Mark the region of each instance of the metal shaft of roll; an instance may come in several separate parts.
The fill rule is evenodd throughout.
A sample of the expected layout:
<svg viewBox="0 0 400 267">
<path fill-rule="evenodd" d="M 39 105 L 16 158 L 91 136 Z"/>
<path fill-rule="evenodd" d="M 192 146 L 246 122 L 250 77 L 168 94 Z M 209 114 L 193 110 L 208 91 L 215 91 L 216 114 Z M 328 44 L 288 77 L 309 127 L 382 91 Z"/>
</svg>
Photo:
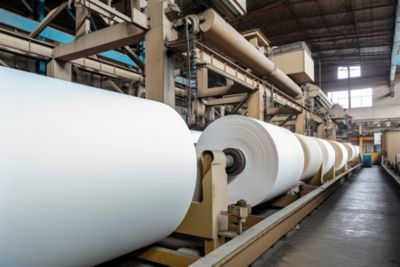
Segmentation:
<svg viewBox="0 0 400 267">
<path fill-rule="evenodd" d="M 227 55 L 237 60 L 254 71 L 259 75 L 266 76 L 268 80 L 284 92 L 294 98 L 302 98 L 302 91 L 300 87 L 284 73 L 276 67 L 276 65 L 259 51 L 212 9 L 210 9 L 199 15 L 205 21 L 200 25 L 200 29 L 203 33 L 203 36 L 205 40 L 222 51 Z"/>
<path fill-rule="evenodd" d="M 226 158 L 226 167 L 231 167 L 233 166 L 235 162 L 233 157 L 231 155 L 227 155 Z"/>
</svg>

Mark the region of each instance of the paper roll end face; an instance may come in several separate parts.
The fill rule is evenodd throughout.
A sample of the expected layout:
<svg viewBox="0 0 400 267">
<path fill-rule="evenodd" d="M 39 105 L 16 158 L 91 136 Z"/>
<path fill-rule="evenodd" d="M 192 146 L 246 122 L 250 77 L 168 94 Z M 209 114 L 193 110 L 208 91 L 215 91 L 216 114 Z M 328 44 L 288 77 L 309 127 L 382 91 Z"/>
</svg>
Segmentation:
<svg viewBox="0 0 400 267">
<path fill-rule="evenodd" d="M 14 113 L 15 120 L 20 121 L 19 125 L 5 119 L 0 122 L 1 126 L 11 128 L 22 137 L 18 140 L 4 132 L 0 133 L 2 140 L 8 140 L 12 145 L 1 153 L 9 153 L 8 159 L 19 163 L 18 169 L 7 165 L 7 161 L 0 158 L 0 167 L 10 175 L 0 178 L 18 188 L 25 199 L 15 194 L 0 194 L 11 205 L 1 211 L 11 220 L 0 222 L 0 227 L 9 233 L 0 239 L 0 247 L 8 252 L 4 257 L 0 251 L 0 266 L 92 266 L 135 249 L 141 248 L 170 234 L 179 224 L 185 215 L 190 204 L 196 176 L 196 154 L 187 126 L 175 110 L 163 104 L 77 84 L 10 69 L 0 69 L 0 75 L 9 88 L 0 88 L 0 101 L 18 97 L 20 101 L 12 104 L 25 112 Z M 24 157 L 15 157 L 15 149 L 20 149 Z M 163 133 L 156 127 L 173 126 Z M 34 190 L 26 185 L 34 183 L 41 185 Z M 27 90 L 29 82 L 37 87 L 33 90 Z M 31 243 L 40 244 L 34 248 L 27 243 L 28 238 Z M 38 123 L 30 123 L 26 120 L 32 117 Z M 172 195 L 172 202 L 161 201 Z M 160 189 L 155 184 L 169 183 Z M 146 220 L 159 223 L 145 224 Z M 38 163 L 38 153 L 43 161 Z M 105 237 L 104 232 L 114 233 Z M 28 102 L 30 107 L 20 106 Z M 89 110 L 83 116 L 81 110 Z M 110 129 L 110 124 L 119 130 Z M 41 145 L 32 146 L 35 141 Z M 28 131 L 36 134 L 25 135 Z M 61 216 L 54 217 L 55 212 Z M 55 192 L 63 192 L 55 196 Z M 0 110 L 8 107 L 3 105 Z M 26 114 L 28 108 L 31 114 Z"/>
<path fill-rule="evenodd" d="M 293 133 L 283 128 L 247 117 L 236 115 L 231 115 L 219 119 L 210 124 L 204 131 L 200 138 L 196 148 L 198 157 L 202 150 L 223 150 L 228 147 L 241 149 L 246 154 L 246 166 L 244 171 L 235 178 L 228 186 L 228 195 L 230 202 L 234 202 L 242 198 L 254 205 L 259 204 L 285 192 L 298 183 L 304 163 L 304 158 L 302 152 L 301 145 Z M 244 187 L 247 191 L 242 191 Z M 288 154 L 291 150 L 292 154 Z"/>
<path fill-rule="evenodd" d="M 321 149 L 318 143 L 314 138 L 307 136 L 296 134 L 296 136 L 300 143 L 302 147 L 304 156 L 304 166 L 303 171 L 301 176 L 301 180 L 305 180 L 309 178 L 316 174 L 323 163 L 323 154 Z"/>
<path fill-rule="evenodd" d="M 326 174 L 335 164 L 336 156 L 334 148 L 332 146 L 327 140 L 316 138 L 316 140 L 320 146 L 321 150 L 323 151 L 324 161 L 324 165 L 323 174 Z"/>
</svg>

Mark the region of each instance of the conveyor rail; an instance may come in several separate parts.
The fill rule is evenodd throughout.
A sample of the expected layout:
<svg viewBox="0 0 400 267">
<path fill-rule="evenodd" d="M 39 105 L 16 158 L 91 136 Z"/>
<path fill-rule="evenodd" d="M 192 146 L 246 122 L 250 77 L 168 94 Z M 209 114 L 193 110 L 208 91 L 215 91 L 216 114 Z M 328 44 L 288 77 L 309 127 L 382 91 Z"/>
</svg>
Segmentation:
<svg viewBox="0 0 400 267">
<path fill-rule="evenodd" d="M 382 164 L 383 169 L 391 176 L 398 185 L 400 185 L 400 177 L 394 173 L 394 171 L 389 168 L 389 167 L 384 164 Z"/>
<path fill-rule="evenodd" d="M 336 190 L 345 179 L 348 176 L 354 171 L 360 168 L 362 164 L 358 164 L 337 176 L 286 207 L 263 220 L 229 242 L 216 249 L 206 256 L 189 266 L 195 267 L 214 266 L 247 266 L 252 263 L 277 241 L 294 227 L 312 211 L 322 203 L 330 194 Z"/>
</svg>

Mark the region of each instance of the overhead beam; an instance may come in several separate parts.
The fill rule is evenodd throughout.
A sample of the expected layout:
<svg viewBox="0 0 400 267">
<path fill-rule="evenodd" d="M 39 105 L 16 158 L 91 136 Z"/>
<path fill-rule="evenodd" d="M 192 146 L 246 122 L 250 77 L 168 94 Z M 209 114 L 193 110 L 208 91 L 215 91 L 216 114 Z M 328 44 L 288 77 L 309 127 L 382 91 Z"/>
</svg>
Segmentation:
<svg viewBox="0 0 400 267">
<path fill-rule="evenodd" d="M 357 46 L 359 45 L 349 45 L 348 43 L 347 47 L 345 44 L 341 45 L 337 44 L 335 48 L 333 45 L 323 49 L 315 49 L 312 54 L 323 54 L 329 52 L 334 52 L 334 54 L 339 54 L 336 52 L 340 51 L 344 52 L 348 51 L 353 53 L 354 49 L 381 49 L 387 49 L 389 52 L 392 44 L 388 43 L 377 43 L 372 46 L 370 45 L 363 45 L 359 47 Z M 375 54 L 377 54 L 377 52 L 375 51 L 371 51 Z M 363 54 L 367 54 L 363 50 Z M 387 52 L 385 51 L 381 51 L 381 53 L 383 52 Z"/>
<path fill-rule="evenodd" d="M 1 66 L 10 67 L 6 62 L 1 59 L 0 60 L 0 64 Z"/>
<path fill-rule="evenodd" d="M 133 49 L 128 46 L 124 46 L 123 49 L 125 52 L 125 54 L 129 56 L 138 66 L 142 71 L 143 73 L 145 70 L 145 64 L 136 53 Z"/>
<path fill-rule="evenodd" d="M 84 6 L 90 10 L 113 21 L 117 23 L 127 22 L 132 23 L 137 26 L 143 29 L 148 29 L 147 20 L 147 16 L 135 8 L 132 8 L 132 17 L 127 16 L 108 5 L 98 0 L 72 0 L 77 4 Z"/>
<path fill-rule="evenodd" d="M 297 114 L 290 114 L 284 121 L 279 124 L 280 127 L 284 127 L 286 124 L 288 122 L 294 118 Z"/>
<path fill-rule="evenodd" d="M 140 68 L 143 74 L 145 71 L 145 65 L 144 63 L 136 53 L 133 49 L 128 46 L 124 46 L 123 49 L 125 53 L 132 61 L 136 63 L 139 68 Z M 104 23 L 105 23 L 110 26 L 113 25 L 113 21 L 112 21 L 108 19 L 103 16 L 100 16 Z"/>
<path fill-rule="evenodd" d="M 27 18 L 5 10 L 0 7 L 0 23 L 15 29 L 21 30 L 25 32 L 30 32 L 40 23 L 32 19 Z M 66 44 L 71 42 L 75 40 L 75 36 L 66 33 L 58 30 L 48 25 L 39 35 L 47 40 L 52 41 L 59 44 Z M 136 68 L 137 66 L 128 56 L 114 50 L 101 53 L 100 56 L 117 62 L 123 64 Z M 68 14 L 71 14 L 75 21 L 75 16 L 72 12 L 68 12 Z"/>
<path fill-rule="evenodd" d="M 230 95 L 219 98 L 209 99 L 206 104 L 207 106 L 224 105 L 238 103 L 244 101 L 248 99 L 248 94 L 244 93 L 245 94 Z"/>
<path fill-rule="evenodd" d="M 26 10 L 27 8 L 29 12 L 32 13 L 34 12 L 32 7 L 28 4 L 26 0 L 21 0 L 21 1 L 26 8 Z"/>
<path fill-rule="evenodd" d="M 248 92 L 248 89 L 240 84 L 234 83 L 234 84 L 223 86 L 217 87 L 207 88 L 198 92 L 198 97 L 202 98 L 206 97 L 210 97 L 221 96 L 229 94 L 246 93 Z M 207 70 L 207 68 L 202 68 L 203 70 Z"/>
<path fill-rule="evenodd" d="M 105 83 L 107 83 L 111 89 L 112 89 L 117 92 L 124 94 L 126 93 L 113 81 L 109 79 L 105 79 Z"/>
<path fill-rule="evenodd" d="M 52 60 L 52 52 L 54 48 L 54 44 L 47 43 L 30 38 L 28 36 L 16 33 L 8 30 L 0 29 L 0 49 L 25 56 L 39 59 Z M 107 76 L 132 81 L 143 81 L 143 76 L 131 70 L 99 59 L 86 58 L 82 58 L 71 61 L 72 64 L 87 71 L 94 72 Z"/>
<path fill-rule="evenodd" d="M 53 19 L 59 15 L 68 4 L 68 2 L 66 1 L 62 3 L 57 7 L 50 11 L 47 15 L 37 26 L 29 35 L 29 37 L 34 38 L 36 38 L 49 24 Z"/>
<path fill-rule="evenodd" d="M 266 12 L 273 12 L 274 9 L 284 7 L 286 3 L 284 1 L 280 1 L 279 5 L 273 5 L 275 6 L 268 5 L 248 13 L 244 16 L 236 17 L 229 22 L 236 23 L 244 23 L 250 20 L 253 20 L 260 17 L 265 16 Z M 317 18 L 323 16 L 340 15 L 349 13 L 352 10 L 346 9 L 342 9 L 340 10 L 334 10 L 315 15 L 308 15 L 299 17 L 298 19 L 308 19 Z M 355 8 L 352 11 L 356 11 L 355 12 L 368 10 L 381 8 L 392 7 L 394 4 L 390 4 L 384 3 L 386 4 L 377 4 L 366 6 Z M 281 20 L 282 19 L 269 23 L 269 26 L 273 26 L 291 21 L 293 19 L 289 19 Z M 286 4 L 292 5 L 299 4 L 303 4 L 309 2 L 315 2 L 315 0 L 301 0 L 296 2 L 291 1 Z"/>
<path fill-rule="evenodd" d="M 145 31 L 129 23 L 124 22 L 82 36 L 69 44 L 57 46 L 53 51 L 53 57 L 64 61 L 68 61 L 93 55 L 106 51 L 132 44 L 136 44 L 144 38 Z"/>
<path fill-rule="evenodd" d="M 279 44 L 283 44 L 289 41 L 291 42 L 295 42 L 303 40 L 308 41 L 313 41 L 314 39 L 318 39 L 325 36 L 329 36 L 329 33 L 324 35 L 323 31 L 326 31 L 326 27 L 324 25 L 316 24 L 315 25 L 309 26 L 305 31 L 309 32 L 309 37 L 304 37 L 302 34 L 295 30 L 272 36 L 269 37 L 270 41 Z M 359 32 L 363 34 L 366 34 L 375 32 L 379 32 L 387 30 L 391 30 L 392 26 L 391 19 L 390 17 L 382 19 L 374 19 L 374 23 L 385 22 L 384 23 L 374 26 L 367 25 L 363 26 L 358 26 Z M 349 23 L 345 21 L 340 23 L 342 24 L 331 25 L 331 33 L 337 36 L 342 36 L 343 34 L 347 34 L 353 31 L 353 22 Z M 364 24 L 369 21 L 359 21 L 358 24 Z"/>
<path fill-rule="evenodd" d="M 246 97 L 245 97 L 235 106 L 234 107 L 232 110 L 229 114 L 235 114 L 243 105 L 243 104 L 247 102 L 249 98 L 249 94 L 246 94 Z"/>
<path fill-rule="evenodd" d="M 75 38 L 79 38 L 89 33 L 90 31 L 90 22 L 89 15 L 90 17 L 89 11 L 86 7 L 82 5 L 76 4 L 75 7 Z"/>
</svg>

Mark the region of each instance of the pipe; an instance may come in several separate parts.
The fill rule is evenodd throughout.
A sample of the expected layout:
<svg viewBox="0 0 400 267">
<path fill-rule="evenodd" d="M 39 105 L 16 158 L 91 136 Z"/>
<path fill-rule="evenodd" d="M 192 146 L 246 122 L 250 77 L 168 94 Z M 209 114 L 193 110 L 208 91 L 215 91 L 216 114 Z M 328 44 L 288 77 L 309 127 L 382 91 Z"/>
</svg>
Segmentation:
<svg viewBox="0 0 400 267">
<path fill-rule="evenodd" d="M 205 20 L 200 25 L 200 30 L 202 31 L 204 39 L 211 44 L 222 51 L 227 55 L 237 60 L 244 65 L 252 69 L 256 73 L 261 76 L 265 76 L 269 81 L 281 90 L 292 97 L 298 99 L 302 98 L 302 92 L 300 87 L 283 72 L 270 60 L 259 51 L 212 9 L 209 9 L 199 15 L 200 18 Z"/>
</svg>

